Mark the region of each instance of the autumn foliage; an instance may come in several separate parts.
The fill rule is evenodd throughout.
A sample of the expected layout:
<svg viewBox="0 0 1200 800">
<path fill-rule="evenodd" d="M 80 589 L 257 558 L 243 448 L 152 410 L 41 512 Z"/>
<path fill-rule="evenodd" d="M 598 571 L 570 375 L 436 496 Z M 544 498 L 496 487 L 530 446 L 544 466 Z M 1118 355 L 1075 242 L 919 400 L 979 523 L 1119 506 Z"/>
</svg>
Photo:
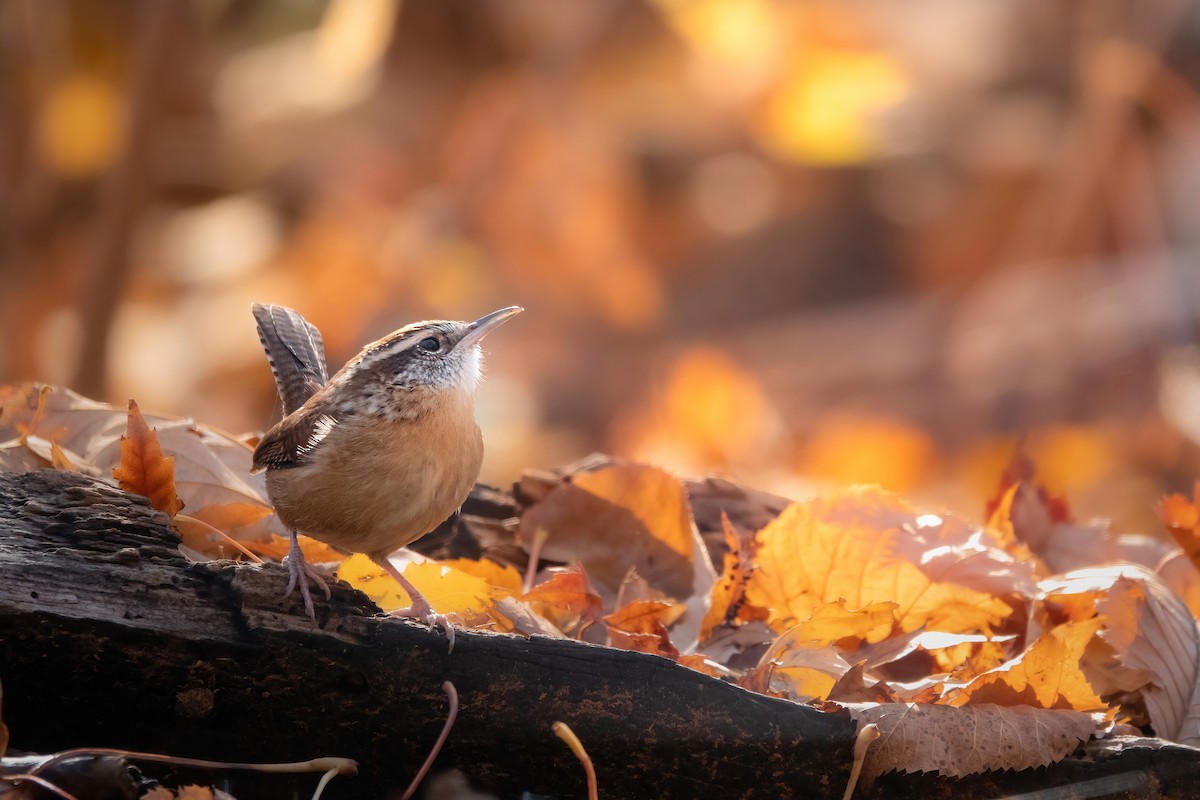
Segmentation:
<svg viewBox="0 0 1200 800">
<path fill-rule="evenodd" d="M 1080 743 L 1126 724 L 1180 743 L 1200 745 L 1200 636 L 1198 632 L 1197 503 L 1176 495 L 1163 500 L 1161 516 L 1178 546 L 1164 538 L 1118 535 L 1103 524 L 1082 524 L 1037 481 L 1035 466 L 1019 456 L 989 499 L 982 527 L 954 514 L 922 512 L 894 494 L 870 487 L 846 488 L 792 503 L 758 530 L 740 530 L 726 517 L 698 526 L 685 482 L 658 467 L 605 460 L 559 474 L 529 473 L 516 491 L 523 504 L 510 544 L 525 560 L 495 556 L 435 562 L 414 554 L 394 557 L 435 608 L 466 628 L 576 639 L 660 656 L 755 691 L 832 711 L 844 708 L 880 733 L 862 766 L 865 781 L 889 770 L 939 770 L 948 775 L 1042 765 L 1070 754 Z M 258 476 L 249 475 L 250 447 L 245 441 L 185 420 L 143 416 L 131 402 L 128 414 L 58 389 L 25 386 L 0 389 L 0 428 L 17 434 L 0 447 L 0 468 L 22 470 L 53 466 L 113 478 L 177 519 L 183 503 L 192 513 L 182 549 L 190 557 L 281 557 L 285 547 Z M 315 561 L 336 562 L 338 574 L 388 611 L 409 603 L 401 588 L 363 556 L 345 558 L 317 544 L 305 550 Z"/>
</svg>

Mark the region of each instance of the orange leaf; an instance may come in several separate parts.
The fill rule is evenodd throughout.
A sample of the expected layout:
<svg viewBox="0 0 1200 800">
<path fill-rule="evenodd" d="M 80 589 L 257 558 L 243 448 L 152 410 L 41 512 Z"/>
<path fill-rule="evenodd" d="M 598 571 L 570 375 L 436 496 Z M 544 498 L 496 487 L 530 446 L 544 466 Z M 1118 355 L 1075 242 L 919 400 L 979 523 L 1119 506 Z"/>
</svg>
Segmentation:
<svg viewBox="0 0 1200 800">
<path fill-rule="evenodd" d="M 751 548 L 742 539 L 730 523 L 726 515 L 722 512 L 722 524 L 728 552 L 724 555 L 724 565 L 721 577 L 713 586 L 711 594 L 711 604 L 701 624 L 700 641 L 707 640 L 716 626 L 728 623 L 735 619 L 765 619 L 768 611 L 744 604 L 744 595 L 751 568 Z"/>
<path fill-rule="evenodd" d="M 1200 511 L 1195 503 L 1178 494 L 1173 494 L 1163 498 L 1158 507 L 1159 516 L 1171 536 L 1193 564 L 1200 569 Z M 1196 489 L 1200 493 L 1200 483 Z"/>
<path fill-rule="evenodd" d="M 259 505 L 248 503 L 214 503 L 206 506 L 191 514 L 191 516 L 219 530 L 227 532 L 231 529 L 251 525 L 263 519 L 273 513 L 269 506 Z"/>
<path fill-rule="evenodd" d="M 341 562 L 347 557 L 345 553 L 337 551 L 330 546 L 316 539 L 300 534 L 298 538 L 300 548 L 306 560 L 311 564 Z M 257 555 L 281 562 L 290 550 L 290 538 L 271 534 L 264 538 L 242 541 L 246 548 Z"/>
<path fill-rule="evenodd" d="M 173 457 L 164 455 L 154 431 L 148 427 L 135 401 L 130 400 L 128 409 L 127 434 L 121 438 L 121 460 L 119 465 L 113 469 L 113 475 L 123 490 L 147 497 L 155 508 L 173 517 L 184 507 L 176 493 Z"/>
<path fill-rule="evenodd" d="M 573 571 L 555 573 L 551 578 L 536 586 L 528 593 L 519 598 L 536 613 L 548 620 L 561 630 L 567 631 L 578 626 L 582 628 L 601 619 L 602 607 L 601 597 L 591 588 L 584 570 L 580 567 Z"/>
<path fill-rule="evenodd" d="M 665 628 L 666 617 L 674 610 L 674 604 L 662 601 L 652 600 L 640 600 L 629 603 L 615 612 L 604 617 L 605 622 L 610 626 L 631 633 L 656 633 L 658 629 Z"/>
<path fill-rule="evenodd" d="M 675 605 L 669 602 L 654 600 L 642 600 L 632 602 L 604 618 L 608 626 L 609 642 L 611 646 L 674 657 L 680 654 L 670 641 L 666 622 L 675 611 Z"/>
</svg>

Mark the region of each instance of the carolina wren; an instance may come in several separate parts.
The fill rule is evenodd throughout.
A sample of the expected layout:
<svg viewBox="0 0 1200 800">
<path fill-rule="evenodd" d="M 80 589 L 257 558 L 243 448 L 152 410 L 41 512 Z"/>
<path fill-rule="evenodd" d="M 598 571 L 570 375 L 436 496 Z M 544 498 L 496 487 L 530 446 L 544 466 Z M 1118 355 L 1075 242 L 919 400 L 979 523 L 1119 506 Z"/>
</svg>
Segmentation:
<svg viewBox="0 0 1200 800">
<path fill-rule="evenodd" d="M 472 322 L 426 321 L 410 324 L 370 344 L 329 379 L 320 332 L 295 311 L 278 305 L 254 304 L 253 312 L 283 405 L 283 418 L 262 437 L 253 454 L 253 471 L 266 470 L 266 489 L 278 516 L 291 533 L 288 595 L 299 585 L 307 613 L 316 622 L 309 581 L 330 593 L 319 573 L 306 563 L 297 541 L 298 530 L 342 550 L 364 553 L 394 578 L 411 597 L 411 606 L 394 613 L 444 625 L 452 645 L 454 632 L 445 618 L 434 614 L 426 598 L 387 560 L 390 553 L 424 536 L 461 506 L 478 476 L 483 454 L 482 435 L 474 417 L 474 398 L 482 370 L 481 338 L 523 309 L 506 307 Z"/>
</svg>

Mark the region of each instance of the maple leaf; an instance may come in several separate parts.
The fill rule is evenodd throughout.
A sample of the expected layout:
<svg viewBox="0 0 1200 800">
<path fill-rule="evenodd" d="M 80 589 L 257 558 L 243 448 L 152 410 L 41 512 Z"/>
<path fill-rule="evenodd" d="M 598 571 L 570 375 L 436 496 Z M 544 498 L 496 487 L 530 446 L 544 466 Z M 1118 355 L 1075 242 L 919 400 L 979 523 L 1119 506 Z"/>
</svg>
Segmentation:
<svg viewBox="0 0 1200 800">
<path fill-rule="evenodd" d="M 862 705 L 845 705 L 860 727 L 869 724 L 878 725 L 881 737 L 869 747 L 861 778 L 867 788 L 881 774 L 892 771 L 913 773 L 935 771 L 952 778 L 993 770 L 1021 770 L 1044 766 L 1064 758 L 1106 726 L 1103 716 L 1069 710 L 1033 708 L 1025 706 L 1007 707 L 986 704 L 960 708 L 930 704 L 887 703 Z"/>
<path fill-rule="evenodd" d="M 147 497 L 155 508 L 171 516 L 179 512 L 184 504 L 176 494 L 174 457 L 164 455 L 154 430 L 149 428 L 135 401 L 129 400 L 127 432 L 121 439 L 121 463 L 111 472 L 123 490 Z"/>
<path fill-rule="evenodd" d="M 779 632 L 809 617 L 822 604 L 843 599 L 850 608 L 888 600 L 897 603 L 896 619 L 904 632 L 923 627 L 950 632 L 986 631 L 1010 616 L 1014 609 L 1002 598 L 1033 593 L 1032 567 L 985 543 L 980 533 L 947 519 L 921 517 L 892 495 L 872 488 L 859 488 L 793 505 L 756 534 L 757 564 L 747 583 L 746 596 L 751 603 L 770 609 L 769 625 Z"/>
</svg>

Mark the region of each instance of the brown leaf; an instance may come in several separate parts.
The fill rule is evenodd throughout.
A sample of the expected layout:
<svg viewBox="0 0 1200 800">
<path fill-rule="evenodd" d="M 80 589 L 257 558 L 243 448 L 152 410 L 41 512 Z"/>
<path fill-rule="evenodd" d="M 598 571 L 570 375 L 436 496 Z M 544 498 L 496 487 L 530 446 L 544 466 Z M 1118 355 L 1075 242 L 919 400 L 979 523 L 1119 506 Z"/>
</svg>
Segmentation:
<svg viewBox="0 0 1200 800">
<path fill-rule="evenodd" d="M 155 508 L 172 517 L 184 507 L 176 493 L 173 457 L 164 455 L 154 431 L 148 427 L 135 401 L 129 400 L 127 434 L 121 438 L 121 463 L 111 472 L 123 490 L 147 497 Z"/>
<path fill-rule="evenodd" d="M 528 542 L 539 527 L 548 533 L 541 557 L 565 563 L 581 563 L 598 584 L 615 593 L 631 566 L 653 586 L 678 600 L 695 594 L 697 573 L 708 572 L 702 588 L 706 593 L 715 578 L 704 547 L 692 521 L 686 493 L 680 481 L 663 470 L 646 465 L 619 464 L 573 475 L 521 516 L 521 538 Z"/>
<path fill-rule="evenodd" d="M 879 726 L 881 738 L 870 746 L 861 778 L 867 788 L 880 775 L 892 771 L 912 773 L 934 771 L 951 778 L 993 770 L 1021 770 L 1044 766 L 1064 758 L 1089 739 L 1104 723 L 1097 716 L 1078 711 L 984 705 L 956 708 L 940 705 L 894 703 L 847 707 L 860 726 L 873 723 Z"/>
<path fill-rule="evenodd" d="M 895 702 L 897 698 L 885 681 L 879 680 L 870 685 L 867 684 L 864 673 L 864 664 L 860 662 L 851 666 L 849 670 L 838 679 L 828 693 L 828 700 L 842 702 L 867 703 L 884 703 Z"/>
</svg>

